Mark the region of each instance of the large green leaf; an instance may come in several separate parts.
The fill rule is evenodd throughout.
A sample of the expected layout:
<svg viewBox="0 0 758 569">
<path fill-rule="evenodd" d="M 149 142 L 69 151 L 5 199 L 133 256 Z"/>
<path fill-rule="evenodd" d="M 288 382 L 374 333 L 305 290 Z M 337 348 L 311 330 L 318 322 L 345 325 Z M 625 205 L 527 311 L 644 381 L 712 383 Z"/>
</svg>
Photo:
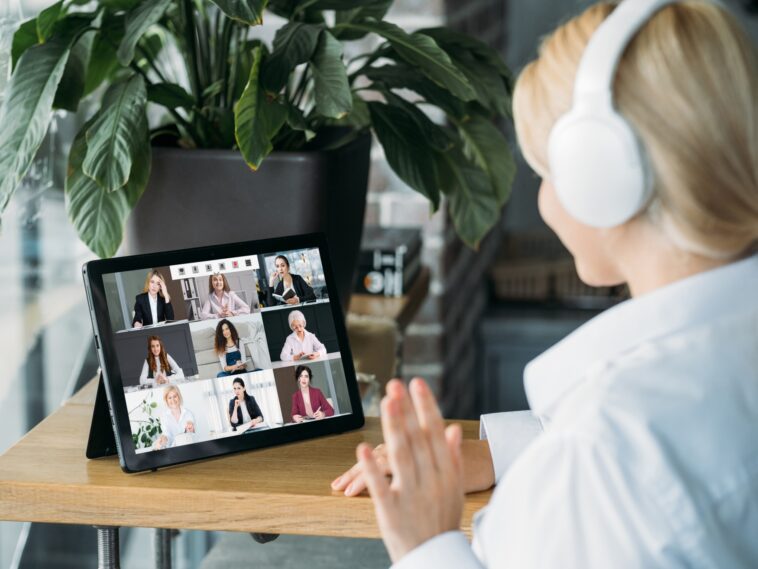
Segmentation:
<svg viewBox="0 0 758 569">
<path fill-rule="evenodd" d="M 335 23 L 340 24 L 354 22 L 360 22 L 372 18 L 376 20 L 382 20 L 385 16 L 392 4 L 394 0 L 374 0 L 373 2 L 358 6 L 353 5 L 343 10 L 338 10 L 335 15 Z M 356 40 L 366 35 L 367 31 L 359 31 L 343 29 L 337 29 L 334 35 L 341 40 Z"/>
<path fill-rule="evenodd" d="M 260 73 L 263 56 L 263 46 L 257 46 L 253 51 L 253 61 L 247 84 L 240 99 L 235 107 L 235 138 L 244 158 L 249 166 L 254 170 L 258 168 L 263 160 L 271 151 L 273 147 L 271 141 L 285 122 L 288 114 L 286 107 L 275 101 L 270 101 L 261 87 L 260 82 Z"/>
<path fill-rule="evenodd" d="M 151 149 L 147 132 L 147 122 L 145 118 L 139 128 L 141 133 L 142 141 L 126 186 L 114 192 L 107 192 L 83 172 L 82 166 L 86 155 L 86 133 L 95 119 L 85 125 L 75 139 L 70 151 L 65 190 L 67 213 L 81 240 L 100 257 L 110 257 L 116 252 L 123 238 L 123 227 L 130 211 L 134 206 L 143 192 L 149 177 L 151 162 Z"/>
<path fill-rule="evenodd" d="M 383 94 L 388 103 L 393 106 L 399 107 L 412 118 L 423 133 L 423 140 L 427 141 L 433 149 L 442 152 L 449 150 L 454 144 L 452 135 L 441 126 L 435 123 L 417 106 L 391 92 Z"/>
<path fill-rule="evenodd" d="M 365 76 L 373 81 L 378 82 L 391 89 L 408 89 L 414 91 L 430 104 L 437 106 L 452 117 L 463 118 L 466 114 L 466 105 L 446 90 L 440 87 L 425 76 L 420 74 L 412 68 L 403 64 L 385 65 L 374 68 L 370 68 L 365 71 Z"/>
<path fill-rule="evenodd" d="M 94 34 L 90 32 L 86 34 L 73 46 L 61 80 L 58 86 L 53 104 L 54 108 L 76 112 L 80 101 L 84 93 L 86 69 L 89 58 Z"/>
<path fill-rule="evenodd" d="M 120 66 L 117 57 L 117 47 L 123 39 L 125 30 L 125 16 L 106 12 L 99 30 L 95 36 L 86 73 L 84 96 L 90 94 L 104 81 L 110 78 Z"/>
<path fill-rule="evenodd" d="M 114 191 L 126 185 L 139 146 L 143 141 L 139 129 L 145 114 L 145 108 L 147 100 L 145 84 L 141 76 L 135 74 L 130 78 L 111 86 L 104 97 L 103 104 L 92 125 L 87 131 L 87 152 L 83 164 L 83 172 L 108 191 Z"/>
<path fill-rule="evenodd" d="M 271 93 L 278 93 L 286 83 L 290 75 L 297 65 L 310 60 L 317 46 L 323 26 L 296 22 L 289 22 L 277 31 L 273 44 L 273 50 L 271 56 L 266 61 L 263 67 L 261 80 L 264 88 Z"/>
<path fill-rule="evenodd" d="M 53 32 L 56 23 L 62 14 L 63 4 L 63 0 L 59 0 L 47 8 L 41 11 L 36 20 L 37 25 L 36 29 L 39 43 L 43 43 L 49 39 Z"/>
<path fill-rule="evenodd" d="M 473 116 L 468 120 L 460 122 L 458 126 L 465 143 L 465 149 L 471 156 L 476 164 L 489 175 L 499 205 L 503 205 L 509 198 L 516 169 L 511 149 L 506 139 L 493 123 L 481 116 Z"/>
<path fill-rule="evenodd" d="M 215 4 L 229 17 L 240 22 L 253 26 L 263 24 L 262 15 L 268 0 L 210 0 Z"/>
<path fill-rule="evenodd" d="M 352 111 L 352 96 L 348 80 L 346 68 L 342 58 L 342 44 L 326 30 L 321 35 L 312 62 L 316 107 L 317 113 L 325 117 L 340 119 Z"/>
<path fill-rule="evenodd" d="M 357 23 L 340 24 L 337 28 L 369 31 L 377 34 L 386 39 L 403 60 L 413 66 L 417 66 L 421 72 L 433 81 L 448 90 L 457 97 L 465 101 L 474 100 L 476 93 L 466 78 L 452 62 L 446 52 L 442 50 L 430 36 L 419 34 L 408 34 L 397 26 L 388 22 L 370 20 Z"/>
<path fill-rule="evenodd" d="M 126 24 L 125 33 L 117 52 L 118 61 L 124 66 L 128 66 L 133 59 L 136 46 L 139 40 L 148 29 L 159 21 L 170 4 L 172 0 L 143 0 L 132 13 L 130 13 L 126 20 Z"/>
<path fill-rule="evenodd" d="M 23 22 L 13 36 L 11 56 L 12 56 L 12 69 L 15 69 L 18 60 L 25 51 L 31 47 L 39 43 L 37 32 L 37 27 L 36 18 Z"/>
<path fill-rule="evenodd" d="M 7 89 L 3 105 L 0 109 L 0 213 L 4 210 L 13 192 L 27 171 L 46 133 L 49 124 L 54 97 L 59 82 L 63 74 L 70 52 L 70 43 L 52 39 L 46 43 L 34 46 L 25 51 L 19 60 Z"/>
<path fill-rule="evenodd" d="M 425 196 L 431 201 L 435 210 L 439 204 L 439 192 L 436 167 L 434 157 L 434 150 L 426 144 L 423 132 L 412 117 L 404 109 L 370 101 L 368 104 L 375 133 L 384 150 L 388 163 L 401 179 L 411 187 Z"/>
<path fill-rule="evenodd" d="M 191 109 L 195 102 L 193 98 L 184 88 L 177 84 L 169 83 L 158 83 L 147 86 L 147 96 L 149 101 L 160 105 L 170 109 L 182 108 Z"/>
<path fill-rule="evenodd" d="M 475 248 L 486 234 L 500 219 L 500 207 L 495 197 L 489 176 L 483 171 L 469 164 L 459 151 L 438 154 L 437 165 L 439 169 L 442 188 L 449 200 L 449 211 L 458 235 L 470 246 Z"/>
<path fill-rule="evenodd" d="M 512 78 L 511 72 L 498 52 L 483 42 L 469 35 L 459 32 L 447 27 L 438 27 L 419 30 L 416 33 L 427 35 L 431 37 L 445 50 L 455 48 L 466 51 L 477 57 L 491 67 L 510 85 Z"/>
</svg>

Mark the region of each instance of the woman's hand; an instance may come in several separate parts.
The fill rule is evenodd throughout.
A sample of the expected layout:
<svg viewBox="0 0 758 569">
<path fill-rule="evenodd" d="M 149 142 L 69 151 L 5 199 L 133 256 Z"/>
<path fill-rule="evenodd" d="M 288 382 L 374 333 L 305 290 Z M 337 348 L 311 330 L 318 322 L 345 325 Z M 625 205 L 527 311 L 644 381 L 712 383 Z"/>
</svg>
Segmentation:
<svg viewBox="0 0 758 569">
<path fill-rule="evenodd" d="M 489 448 L 489 443 L 485 440 L 475 440 L 467 439 L 462 441 L 461 447 L 464 473 L 464 492 L 469 493 L 483 491 L 492 487 L 495 483 L 494 467 Z M 358 495 L 366 489 L 366 485 L 360 463 L 358 462 L 331 483 L 332 490 L 341 492 L 350 497 Z M 388 477 L 391 473 L 387 457 L 387 450 L 385 444 L 380 444 L 372 450 L 377 464 Z"/>
<path fill-rule="evenodd" d="M 320 406 L 314 414 L 314 418 L 318 420 L 325 418 L 326 415 L 325 414 L 321 409 L 321 407 Z"/>
<path fill-rule="evenodd" d="M 459 528 L 464 502 L 461 448 L 462 433 L 459 425 L 444 426 L 438 407 L 430 390 L 422 380 L 414 379 L 411 383 L 410 397 L 401 381 L 393 380 L 388 383 L 387 394 L 381 404 L 382 425 L 392 479 L 388 480 L 368 444 L 362 443 L 357 449 L 356 454 L 374 505 L 378 524 L 392 561 L 397 562 L 406 554 L 426 541 L 442 533 Z"/>
<path fill-rule="evenodd" d="M 195 427 L 193 422 L 192 421 L 188 421 L 185 426 L 185 432 L 188 433 L 195 433 Z"/>
<path fill-rule="evenodd" d="M 138 321 L 135 321 L 133 324 L 133 328 L 135 329 L 139 329 L 143 327 L 143 326 L 142 322 Z"/>
<path fill-rule="evenodd" d="M 163 297 L 164 297 L 165 303 L 170 303 L 170 298 L 165 281 L 162 277 L 159 278 L 160 282 L 160 291 Z"/>
<path fill-rule="evenodd" d="M 292 416 L 294 422 L 296 423 L 300 423 L 304 421 L 304 419 L 301 415 L 297 414 Z"/>
<path fill-rule="evenodd" d="M 167 384 L 168 380 L 164 372 L 159 372 L 156 376 L 156 383 L 160 385 L 163 384 Z"/>
<path fill-rule="evenodd" d="M 270 288 L 274 288 L 277 280 L 278 273 L 275 271 L 271 273 L 269 281 L 269 286 Z"/>
<path fill-rule="evenodd" d="M 299 304 L 299 297 L 297 296 L 295 296 L 290 298 L 285 301 L 287 304 L 292 305 Z"/>
<path fill-rule="evenodd" d="M 321 355 L 317 352 L 313 352 L 313 353 L 308 354 L 307 358 L 310 360 L 318 359 L 320 356 Z"/>
</svg>

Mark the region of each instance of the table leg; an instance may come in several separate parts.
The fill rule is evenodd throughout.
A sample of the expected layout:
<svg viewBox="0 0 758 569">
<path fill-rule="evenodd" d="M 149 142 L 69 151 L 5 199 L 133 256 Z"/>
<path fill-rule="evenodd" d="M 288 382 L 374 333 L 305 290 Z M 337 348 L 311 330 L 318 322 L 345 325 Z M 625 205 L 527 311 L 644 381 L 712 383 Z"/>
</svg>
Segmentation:
<svg viewBox="0 0 758 569">
<path fill-rule="evenodd" d="M 155 531 L 154 541 L 155 549 L 155 565 L 156 569 L 171 569 L 172 565 L 172 539 L 174 530 L 160 528 L 156 528 Z"/>
<path fill-rule="evenodd" d="M 110 526 L 95 526 L 97 530 L 98 556 L 98 569 L 120 569 L 119 536 L 119 528 Z"/>
</svg>

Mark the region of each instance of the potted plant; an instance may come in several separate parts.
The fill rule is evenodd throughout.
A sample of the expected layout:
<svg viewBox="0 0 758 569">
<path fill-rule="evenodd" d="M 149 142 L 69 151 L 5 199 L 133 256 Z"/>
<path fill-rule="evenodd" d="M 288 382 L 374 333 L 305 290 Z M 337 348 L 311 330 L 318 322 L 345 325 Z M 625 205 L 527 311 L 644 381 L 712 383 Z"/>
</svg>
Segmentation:
<svg viewBox="0 0 758 569">
<path fill-rule="evenodd" d="M 510 74 L 497 53 L 477 40 L 442 27 L 408 33 L 383 19 L 392 0 L 60 0 L 20 26 L 12 40 L 13 73 L 0 114 L 0 213 L 28 168 L 46 132 L 53 108 L 75 111 L 83 101 L 94 101 L 98 109 L 79 131 L 70 149 L 65 193 L 69 217 L 81 239 L 100 257 L 112 256 L 122 242 L 125 223 L 133 209 L 131 234 L 139 250 L 228 241 L 236 232 L 276 224 L 282 234 L 321 229 L 332 235 L 331 246 L 345 248 L 336 263 L 355 263 L 364 211 L 370 132 L 375 134 L 392 169 L 411 187 L 427 197 L 434 211 L 446 195 L 454 227 L 465 242 L 474 246 L 497 221 L 510 190 L 515 168 L 508 144 L 491 120 L 510 115 Z M 286 20 L 270 46 L 253 37 L 266 9 Z M 346 60 L 344 45 L 372 35 L 380 39 L 376 47 Z M 228 202 L 217 193 L 238 184 L 251 202 Z M 447 119 L 445 125 L 435 124 L 422 109 L 426 106 L 439 108 Z M 181 245 L 167 236 L 175 230 L 186 239 Z M 305 193 L 304 186 L 320 186 L 318 196 Z M 301 165 L 314 155 L 316 166 Z M 227 162 L 233 174 L 220 174 Z M 324 156 L 337 156 L 326 164 Z M 346 231 L 351 222 L 358 230 Z"/>
</svg>

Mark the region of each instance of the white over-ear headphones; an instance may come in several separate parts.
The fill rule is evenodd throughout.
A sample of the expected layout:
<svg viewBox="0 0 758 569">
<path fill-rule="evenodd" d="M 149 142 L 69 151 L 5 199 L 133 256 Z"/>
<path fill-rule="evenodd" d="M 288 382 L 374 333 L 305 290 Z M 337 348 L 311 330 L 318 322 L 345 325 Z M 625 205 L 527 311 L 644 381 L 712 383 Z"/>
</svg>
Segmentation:
<svg viewBox="0 0 758 569">
<path fill-rule="evenodd" d="M 630 219 L 646 205 L 652 192 L 652 175 L 644 149 L 630 124 L 615 109 L 613 103 L 613 81 L 618 63 L 628 43 L 635 34 L 659 9 L 677 0 L 624 0 L 610 15 L 593 34 L 582 56 L 575 79 L 572 108 L 556 122 L 550 133 L 548 144 L 548 156 L 551 178 L 561 204 L 577 220 L 594 227 L 613 227 Z"/>
</svg>

